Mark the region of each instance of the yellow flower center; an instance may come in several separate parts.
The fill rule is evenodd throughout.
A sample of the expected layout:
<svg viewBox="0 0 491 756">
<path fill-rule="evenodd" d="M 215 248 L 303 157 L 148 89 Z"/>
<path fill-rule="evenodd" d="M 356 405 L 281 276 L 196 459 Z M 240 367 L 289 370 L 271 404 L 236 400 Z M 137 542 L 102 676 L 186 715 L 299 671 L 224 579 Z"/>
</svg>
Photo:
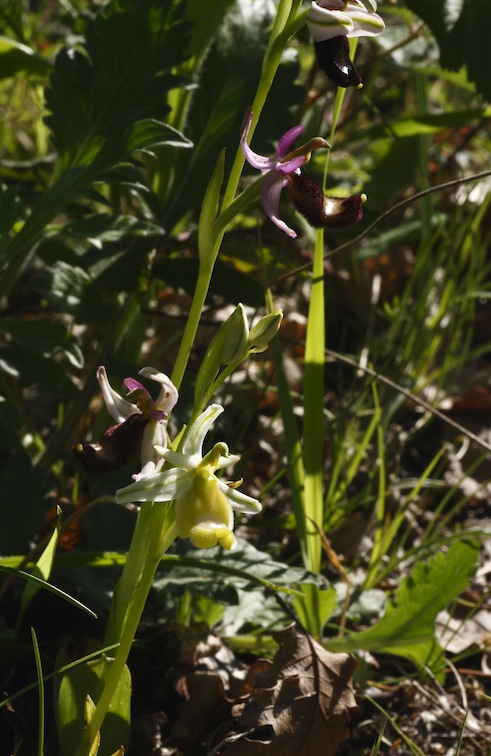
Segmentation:
<svg viewBox="0 0 491 756">
<path fill-rule="evenodd" d="M 209 466 L 197 469 L 189 486 L 181 493 L 176 502 L 176 526 L 178 534 L 182 537 L 188 538 L 195 547 L 202 548 L 210 548 L 219 543 L 224 549 L 231 550 L 236 544 L 236 540 L 232 531 L 233 523 L 233 513 L 230 503 L 225 494 L 219 489 L 217 477 L 209 472 Z"/>
</svg>

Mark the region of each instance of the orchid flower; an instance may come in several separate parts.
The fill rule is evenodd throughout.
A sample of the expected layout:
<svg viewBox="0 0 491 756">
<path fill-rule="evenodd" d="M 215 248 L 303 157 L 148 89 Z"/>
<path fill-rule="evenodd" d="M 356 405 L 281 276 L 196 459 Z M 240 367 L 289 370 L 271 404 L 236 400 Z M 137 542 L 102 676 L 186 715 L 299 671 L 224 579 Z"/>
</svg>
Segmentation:
<svg viewBox="0 0 491 756">
<path fill-rule="evenodd" d="M 177 389 L 166 375 L 151 367 L 145 367 L 139 371 L 139 375 L 159 383 L 161 387 L 157 400 L 153 400 L 146 388 L 138 381 L 132 378 L 126 378 L 124 383 L 129 392 L 126 399 L 113 389 L 109 382 L 105 368 L 102 366 L 97 369 L 97 377 L 108 412 L 117 424 L 108 429 L 96 443 L 79 443 L 74 448 L 74 453 L 79 457 L 86 468 L 93 472 L 103 472 L 120 467 L 128 462 L 140 445 L 141 471 L 133 476 L 133 480 L 139 480 L 161 469 L 163 462 L 162 456 L 156 452 L 155 446 L 167 447 L 166 425 L 168 414 L 177 402 L 178 396 Z"/>
<path fill-rule="evenodd" d="M 358 87 L 362 86 L 361 77 L 350 59 L 348 39 L 363 36 L 371 37 L 376 36 L 384 30 L 385 26 L 383 19 L 377 14 L 377 2 L 373 0 L 355 0 L 348 2 L 341 0 L 318 0 L 312 4 L 307 16 L 307 24 L 313 37 L 316 53 L 317 64 L 337 85 L 343 87 L 354 86 Z"/>
<path fill-rule="evenodd" d="M 279 202 L 282 189 L 288 184 L 288 176 L 297 171 L 307 162 L 308 158 L 306 154 L 297 154 L 290 156 L 288 153 L 289 149 L 298 136 L 303 133 L 304 127 L 299 125 L 287 131 L 281 138 L 278 144 L 276 156 L 270 158 L 258 154 L 249 147 L 247 141 L 253 118 L 253 114 L 250 110 L 242 133 L 241 144 L 242 150 L 248 163 L 253 167 L 260 170 L 262 174 L 268 174 L 261 188 L 261 200 L 264 211 L 274 224 L 292 238 L 296 238 L 298 234 L 279 218 Z"/>
<path fill-rule="evenodd" d="M 233 549 L 237 543 L 233 532 L 234 510 L 254 515 L 262 509 L 259 501 L 236 490 L 241 481 L 227 484 L 215 475 L 216 471 L 237 463 L 241 457 L 229 453 L 227 445 L 221 441 L 203 456 L 203 445 L 204 439 L 215 420 L 224 411 L 220 405 L 212 404 L 190 425 L 180 453 L 160 446 L 156 448 L 166 462 L 173 466 L 169 469 L 143 478 L 116 492 L 116 502 L 123 504 L 146 501 L 166 502 L 175 500 L 175 522 L 178 535 L 189 539 L 193 545 L 199 548 L 209 548 L 219 543 L 224 549 Z"/>
<path fill-rule="evenodd" d="M 366 195 L 354 195 L 350 197 L 326 197 L 322 189 L 302 168 L 309 160 L 313 149 L 321 147 L 327 148 L 331 146 L 321 137 L 316 137 L 306 144 L 292 152 L 287 152 L 294 141 L 304 130 L 303 126 L 296 126 L 285 133 L 279 141 L 276 156 L 270 158 L 258 154 L 249 147 L 247 141 L 252 121 L 252 112 L 249 113 L 241 140 L 242 149 L 248 163 L 267 175 L 261 189 L 261 198 L 263 209 L 276 226 L 293 238 L 298 234 L 279 218 L 279 203 L 281 191 L 287 186 L 291 202 L 313 227 L 341 227 L 358 221 L 362 216 L 361 206 L 366 199 Z"/>
</svg>

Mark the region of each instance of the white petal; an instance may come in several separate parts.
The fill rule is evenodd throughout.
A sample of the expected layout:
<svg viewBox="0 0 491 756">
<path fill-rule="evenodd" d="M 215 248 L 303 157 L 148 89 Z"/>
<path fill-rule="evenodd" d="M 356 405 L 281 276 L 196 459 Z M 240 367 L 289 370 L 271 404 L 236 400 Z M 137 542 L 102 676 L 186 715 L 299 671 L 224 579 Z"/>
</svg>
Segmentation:
<svg viewBox="0 0 491 756">
<path fill-rule="evenodd" d="M 189 428 L 182 449 L 183 454 L 188 456 L 197 455 L 203 457 L 202 450 L 204 439 L 206 435 L 218 416 L 224 411 L 223 407 L 217 404 L 213 404 L 208 406 L 206 410 L 198 416 Z"/>
<path fill-rule="evenodd" d="M 161 388 L 157 399 L 154 405 L 159 409 L 169 414 L 177 402 L 179 394 L 176 388 L 168 376 L 152 367 L 144 367 L 139 372 L 139 374 L 146 378 L 153 380 L 161 384 Z"/>
<path fill-rule="evenodd" d="M 121 489 L 116 492 L 116 501 L 121 504 L 142 501 L 157 501 L 159 502 L 170 501 L 178 497 L 184 488 L 188 485 L 189 479 L 189 473 L 181 469 L 173 468 L 172 469 L 143 478 Z"/>
<path fill-rule="evenodd" d="M 260 502 L 256 499 L 240 492 L 226 485 L 223 481 L 219 480 L 218 482 L 220 490 L 226 495 L 230 502 L 233 509 L 242 513 L 253 514 L 259 513 L 262 509 Z"/>
<path fill-rule="evenodd" d="M 368 37 L 376 36 L 383 32 L 385 28 L 385 24 L 382 18 L 377 14 L 357 7 L 351 3 L 348 7 L 350 14 L 350 16 L 354 24 L 354 29 L 348 33 L 348 37 L 352 38 L 365 36 Z"/>
<path fill-rule="evenodd" d="M 110 414 L 116 421 L 120 423 L 127 419 L 132 415 L 139 412 L 138 407 L 125 399 L 112 388 L 108 380 L 106 371 L 104 366 L 100 366 L 97 371 L 97 379 L 103 395 L 106 406 Z"/>
<path fill-rule="evenodd" d="M 168 449 L 159 449 L 159 451 L 162 455 L 164 459 L 175 467 L 182 468 L 188 471 L 195 470 L 201 461 L 201 457 L 198 455 L 187 455 Z"/>
<path fill-rule="evenodd" d="M 307 16 L 307 24 L 315 43 L 327 40 L 337 36 L 347 36 L 350 32 L 354 30 L 355 26 L 348 13 L 337 10 L 329 10 L 322 7 L 317 2 L 313 2 Z"/>
<path fill-rule="evenodd" d="M 142 468 L 140 472 L 134 479 L 136 481 L 148 476 L 159 471 L 163 464 L 164 460 L 161 452 L 157 451 L 156 446 L 163 450 L 167 445 L 167 439 L 164 422 L 160 421 L 150 420 L 145 428 L 141 445 L 140 458 Z"/>
</svg>

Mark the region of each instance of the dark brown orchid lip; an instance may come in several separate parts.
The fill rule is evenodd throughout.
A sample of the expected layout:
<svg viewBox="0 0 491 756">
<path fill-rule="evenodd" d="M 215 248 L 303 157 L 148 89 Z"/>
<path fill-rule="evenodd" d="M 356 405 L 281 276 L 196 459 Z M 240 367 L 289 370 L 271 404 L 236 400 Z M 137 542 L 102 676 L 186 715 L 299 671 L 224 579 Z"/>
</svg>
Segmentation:
<svg viewBox="0 0 491 756">
<path fill-rule="evenodd" d="M 340 35 L 332 38 L 314 43 L 317 65 L 336 84 L 341 87 L 346 88 L 351 86 L 356 87 L 362 86 L 362 79 L 350 58 L 349 41 L 345 35 Z"/>
<path fill-rule="evenodd" d="M 294 206 L 305 218 L 309 224 L 315 228 L 328 227 L 338 228 L 353 224 L 359 221 L 363 217 L 362 206 L 366 199 L 365 195 L 354 195 L 345 198 L 325 196 L 322 189 L 305 171 L 302 170 L 289 176 L 288 188 L 289 196 Z"/>
<path fill-rule="evenodd" d="M 140 446 L 145 428 L 150 418 L 140 413 L 134 413 L 123 422 L 110 427 L 96 443 L 83 442 L 75 444 L 72 449 L 73 453 L 79 458 L 84 468 L 93 473 L 104 473 L 114 469 L 119 469 L 129 462 Z"/>
</svg>

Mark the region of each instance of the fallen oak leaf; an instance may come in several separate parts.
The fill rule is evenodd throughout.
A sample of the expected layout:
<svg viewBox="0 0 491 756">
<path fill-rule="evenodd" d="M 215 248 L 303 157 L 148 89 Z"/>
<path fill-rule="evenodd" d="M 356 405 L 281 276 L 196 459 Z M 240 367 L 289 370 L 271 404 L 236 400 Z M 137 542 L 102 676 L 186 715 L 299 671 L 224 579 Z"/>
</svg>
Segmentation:
<svg viewBox="0 0 491 756">
<path fill-rule="evenodd" d="M 335 654 L 328 652 L 309 635 L 292 625 L 273 635 L 280 647 L 272 663 L 261 659 L 252 664 L 237 697 L 241 699 L 231 709 L 236 721 L 236 735 L 231 736 L 221 754 L 228 756 L 255 756 L 262 754 L 284 756 L 332 756 L 340 742 L 346 738 L 350 713 L 357 709 L 351 679 L 356 666 L 355 660 L 347 654 Z"/>
</svg>

